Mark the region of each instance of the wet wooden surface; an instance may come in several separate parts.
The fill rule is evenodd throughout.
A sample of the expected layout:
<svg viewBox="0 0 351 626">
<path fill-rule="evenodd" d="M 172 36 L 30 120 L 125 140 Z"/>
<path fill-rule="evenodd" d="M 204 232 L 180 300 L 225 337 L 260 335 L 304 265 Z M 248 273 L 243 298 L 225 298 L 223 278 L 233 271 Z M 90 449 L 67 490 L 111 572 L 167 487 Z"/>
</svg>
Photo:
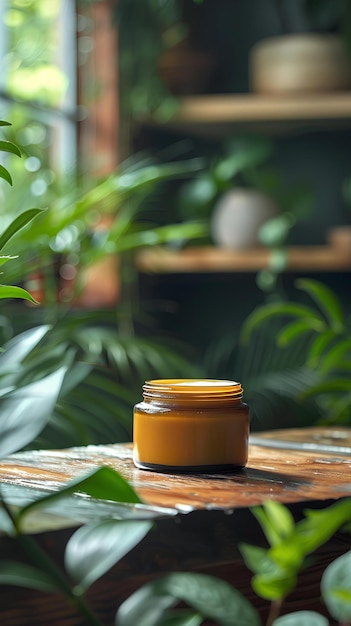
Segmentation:
<svg viewBox="0 0 351 626">
<path fill-rule="evenodd" d="M 158 507 L 164 507 L 186 512 L 193 510 L 228 509 L 257 505 L 268 499 L 275 499 L 287 503 L 315 500 L 337 499 L 351 494 L 351 429 L 313 429 L 273 431 L 252 435 L 249 451 L 249 462 L 245 469 L 232 474 L 190 475 L 163 474 L 136 469 L 133 463 L 131 443 L 47 451 L 30 451 L 16 454 L 0 462 L 0 481 L 9 485 L 19 486 L 40 490 L 55 490 L 63 483 L 86 473 L 95 467 L 106 465 L 118 470 L 134 487 L 146 504 Z"/>
<path fill-rule="evenodd" d="M 130 445 L 112 445 L 53 451 L 36 451 L 21 453 L 0 461 L 0 487 L 15 502 L 57 489 L 61 484 L 103 464 L 115 468 L 130 481 L 148 506 L 127 507 L 127 517 L 153 516 L 154 528 L 140 544 L 92 587 L 89 593 L 90 602 L 103 624 L 113 626 L 115 612 L 120 603 L 144 583 L 171 571 L 198 571 L 221 577 L 238 589 L 256 606 L 264 624 L 268 611 L 268 603 L 256 596 L 251 587 L 251 573 L 244 565 L 238 547 L 242 542 L 265 546 L 265 538 L 250 510 L 251 505 L 259 504 L 270 498 L 286 503 L 298 521 L 306 508 L 319 508 L 351 494 L 351 429 L 313 429 L 274 431 L 251 435 L 248 468 L 235 474 L 215 475 L 165 475 L 136 469 L 132 462 Z M 34 590 L 0 587 L 1 626 L 86 626 L 84 622 L 58 594 L 44 595 Z M 328 563 L 351 548 L 350 534 L 340 532 L 318 550 L 311 567 L 302 572 L 298 589 L 284 603 L 284 612 L 306 609 L 325 611 L 320 601 L 320 577 Z M 74 524 L 54 530 L 42 530 L 35 535 L 37 541 L 58 565 L 62 565 L 65 546 L 79 518 L 83 522 L 101 515 L 124 516 L 125 512 L 112 503 L 102 503 L 101 513 L 96 502 L 81 498 L 75 512 L 72 504 Z M 22 551 L 12 539 L 0 536 L 0 550 L 3 559 L 24 559 Z"/>
</svg>

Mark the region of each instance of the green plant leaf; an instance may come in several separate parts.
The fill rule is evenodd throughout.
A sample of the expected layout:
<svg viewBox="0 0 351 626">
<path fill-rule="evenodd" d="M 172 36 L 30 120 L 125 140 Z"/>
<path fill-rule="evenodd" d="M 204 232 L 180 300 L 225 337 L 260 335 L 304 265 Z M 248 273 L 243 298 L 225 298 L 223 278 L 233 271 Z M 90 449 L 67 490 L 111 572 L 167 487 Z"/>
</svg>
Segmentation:
<svg viewBox="0 0 351 626">
<path fill-rule="evenodd" d="M 47 325 L 42 325 L 37 327 L 32 328 L 17 335 L 5 344 L 5 352 L 0 355 L 0 374 L 3 376 L 14 370 L 18 370 L 22 361 L 30 354 L 48 332 L 51 326 Z"/>
<path fill-rule="evenodd" d="M 54 581 L 50 581 L 47 572 L 43 572 L 37 568 L 21 563 L 14 561 L 5 560 L 0 562 L 0 585 L 12 585 L 47 592 L 57 592 L 57 587 Z"/>
<path fill-rule="evenodd" d="M 178 609 L 165 614 L 165 617 L 155 623 L 155 626 L 200 626 L 203 622 L 203 617 L 196 612 L 192 610 L 180 610 Z"/>
<path fill-rule="evenodd" d="M 249 545 L 250 544 L 241 543 L 239 547 L 241 553 L 244 559 L 246 566 L 255 574 L 259 573 L 263 573 L 272 572 L 273 567 L 275 571 L 275 565 L 270 558 L 268 554 L 268 550 L 259 546 Z"/>
<path fill-rule="evenodd" d="M 39 303 L 34 299 L 30 293 L 21 287 L 14 286 L 0 285 L 0 299 L 21 299 L 29 301 L 35 304 Z"/>
<path fill-rule="evenodd" d="M 0 165 L 0 178 L 4 179 L 7 182 L 12 186 L 12 178 L 9 172 L 4 166 Z"/>
<path fill-rule="evenodd" d="M 0 120 L 0 127 L 9 126 L 13 125 L 9 122 L 4 120 Z"/>
<path fill-rule="evenodd" d="M 0 255 L 0 266 L 4 265 L 7 261 L 12 260 L 18 258 L 18 255 L 13 256 L 7 255 Z"/>
<path fill-rule="evenodd" d="M 346 378 L 341 378 L 334 378 L 336 379 L 326 380 L 316 385 L 312 385 L 308 389 L 300 391 L 299 398 L 304 399 L 328 393 L 347 392 L 351 391 L 351 381 L 350 377 Z"/>
<path fill-rule="evenodd" d="M 296 282 L 296 287 L 306 292 L 315 302 L 322 312 L 323 312 L 331 327 L 336 332 L 340 332 L 344 327 L 344 317 L 340 302 L 330 288 L 318 281 L 310 279 L 298 279 Z"/>
<path fill-rule="evenodd" d="M 305 610 L 303 611 L 299 611 L 281 616 L 273 622 L 272 626 L 329 626 L 329 622 L 326 617 L 314 611 Z"/>
<path fill-rule="evenodd" d="M 19 518 L 23 518 L 28 512 L 40 507 L 43 507 L 66 496 L 72 495 L 79 492 L 89 495 L 93 498 L 134 504 L 143 503 L 137 494 L 129 484 L 118 472 L 107 466 L 103 466 L 75 480 L 70 481 L 58 490 L 30 503 L 19 511 Z"/>
<path fill-rule="evenodd" d="M 351 337 L 349 337 L 338 341 L 336 345 L 331 347 L 328 352 L 323 358 L 320 369 L 321 373 L 325 375 L 334 369 L 337 370 L 339 365 L 343 363 L 343 356 L 351 354 Z"/>
<path fill-rule="evenodd" d="M 351 498 L 346 498 L 321 510 L 305 510 L 305 518 L 298 522 L 295 526 L 295 532 L 292 538 L 291 547 L 295 546 L 305 555 L 310 554 L 332 537 L 338 529 L 351 519 Z"/>
<path fill-rule="evenodd" d="M 160 579 L 144 586 L 127 599 L 121 606 L 116 617 L 116 626 L 134 626 L 141 623 L 145 626 L 153 626 L 160 623 L 160 619 L 167 609 L 182 601 L 195 609 L 206 618 L 214 621 L 221 626 L 241 626 L 246 623 L 252 626 L 259 626 L 260 619 L 255 609 L 240 593 L 225 581 L 203 574 L 182 572 L 167 575 Z"/>
<path fill-rule="evenodd" d="M 294 521 L 290 512 L 284 505 L 276 501 L 266 501 L 262 507 L 254 507 L 251 509 L 256 518 L 259 522 L 265 534 L 267 539 L 272 546 L 279 544 L 283 539 L 293 531 L 294 527 Z"/>
<path fill-rule="evenodd" d="M 334 340 L 338 335 L 332 330 L 328 330 L 325 332 L 320 334 L 315 338 L 310 346 L 308 355 L 307 362 L 308 367 L 316 367 L 323 353 Z"/>
<path fill-rule="evenodd" d="M 66 545 L 64 561 L 66 569 L 77 584 L 76 593 L 82 593 L 86 590 L 143 539 L 152 527 L 152 522 L 146 521 L 123 521 L 111 519 L 83 526 L 74 533 Z"/>
<path fill-rule="evenodd" d="M 23 156 L 22 155 L 20 150 L 18 146 L 12 142 L 8 141 L 0 140 L 0 151 L 4 151 L 10 153 L 11 153 L 19 157 Z"/>
<path fill-rule="evenodd" d="M 271 576 L 264 574 L 256 574 L 252 580 L 252 587 L 256 594 L 265 599 L 270 601 L 283 599 L 296 587 L 297 579 L 296 571 L 290 571 L 286 569 L 277 568 L 277 573 Z"/>
<path fill-rule="evenodd" d="M 293 322 L 286 324 L 283 329 L 279 332 L 277 337 L 278 345 L 285 347 L 292 343 L 296 339 L 301 337 L 301 336 L 311 332 L 311 326 L 310 321 L 302 320 L 298 320 Z"/>
<path fill-rule="evenodd" d="M 330 613 L 335 620 L 341 623 L 349 623 L 351 619 L 351 550 L 332 562 L 324 571 L 321 581 L 321 590 L 323 599 Z"/>
<path fill-rule="evenodd" d="M 0 250 L 2 250 L 6 243 L 21 229 L 33 220 L 39 214 L 43 213 L 42 209 L 33 208 L 25 211 L 13 220 L 0 237 Z"/>
<path fill-rule="evenodd" d="M 178 603 L 178 599 L 167 593 L 164 593 L 155 580 L 155 582 L 146 584 L 130 595 L 120 606 L 117 612 L 115 622 L 115 626 L 134 626 L 137 624 L 143 624 L 143 626 L 158 626 L 162 623 L 163 617 L 166 621 L 168 614 L 168 610 L 173 607 Z"/>
<path fill-rule="evenodd" d="M 61 368 L 52 374 L 40 380 L 19 388 L 0 398 L 0 459 L 19 450 L 33 440 L 41 431 L 48 421 L 56 403 L 67 368 Z"/>
<path fill-rule="evenodd" d="M 322 317 L 313 309 L 307 306 L 288 302 L 283 302 L 279 303 L 275 303 L 259 306 L 247 317 L 243 325 L 241 333 L 241 341 L 247 341 L 250 337 L 253 330 L 272 318 L 277 317 L 291 316 L 304 319 L 305 322 L 310 324 L 312 330 L 320 332 L 326 329 L 326 324 Z"/>
</svg>

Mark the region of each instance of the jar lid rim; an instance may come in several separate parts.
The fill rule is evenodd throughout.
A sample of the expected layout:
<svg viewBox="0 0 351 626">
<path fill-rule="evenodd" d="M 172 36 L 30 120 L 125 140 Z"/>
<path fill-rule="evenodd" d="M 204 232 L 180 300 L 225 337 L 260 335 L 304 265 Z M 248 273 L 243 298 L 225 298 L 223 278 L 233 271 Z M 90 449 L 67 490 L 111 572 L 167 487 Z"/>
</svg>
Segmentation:
<svg viewBox="0 0 351 626">
<path fill-rule="evenodd" d="M 182 388 L 183 387 L 187 388 L 188 387 L 192 388 L 197 387 L 241 387 L 240 383 L 236 381 L 230 380 L 213 379 L 191 378 L 184 379 L 155 379 L 146 381 L 145 385 L 168 387 L 170 386 Z"/>
</svg>

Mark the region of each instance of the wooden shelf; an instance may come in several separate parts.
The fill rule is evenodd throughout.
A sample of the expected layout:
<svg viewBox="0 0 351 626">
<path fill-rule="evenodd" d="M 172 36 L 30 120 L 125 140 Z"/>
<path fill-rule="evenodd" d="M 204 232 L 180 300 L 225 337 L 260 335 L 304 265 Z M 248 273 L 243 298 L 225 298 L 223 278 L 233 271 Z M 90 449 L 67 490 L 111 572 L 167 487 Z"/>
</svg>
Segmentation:
<svg viewBox="0 0 351 626">
<path fill-rule="evenodd" d="M 175 116 L 163 126 L 170 129 L 195 134 L 214 136 L 224 135 L 231 129 L 237 125 L 241 128 L 252 127 L 265 132 L 271 132 L 288 129 L 339 127 L 351 126 L 351 92 L 337 92 L 325 94 L 314 94 L 303 96 L 286 96 L 276 97 L 251 94 L 233 94 L 192 96 L 180 98 L 179 110 Z"/>
<path fill-rule="evenodd" d="M 137 268 L 142 272 L 151 273 L 197 273 L 230 272 L 255 272 L 268 267 L 270 256 L 270 251 L 264 248 L 242 250 L 238 251 L 211 246 L 186 248 L 179 251 L 162 247 L 142 250 L 137 254 L 136 261 Z M 291 247 L 287 248 L 288 258 L 286 271 L 351 271 L 351 249 L 327 246 L 299 247 Z"/>
</svg>

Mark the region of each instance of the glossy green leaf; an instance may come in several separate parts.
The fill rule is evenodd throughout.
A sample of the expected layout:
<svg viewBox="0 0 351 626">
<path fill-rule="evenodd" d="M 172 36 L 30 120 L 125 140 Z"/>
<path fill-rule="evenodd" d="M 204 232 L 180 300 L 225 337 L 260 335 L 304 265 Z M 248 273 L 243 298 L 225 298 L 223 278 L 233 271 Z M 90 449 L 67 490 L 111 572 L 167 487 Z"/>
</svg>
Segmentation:
<svg viewBox="0 0 351 626">
<path fill-rule="evenodd" d="M 43 379 L 19 388 L 12 392 L 0 398 L 0 458 L 5 457 L 19 450 L 33 440 L 41 431 L 49 419 L 57 400 L 66 370 L 64 367 Z"/>
<path fill-rule="evenodd" d="M 196 610 L 207 619 L 215 621 L 219 626 L 241 626 L 246 623 L 252 626 L 259 626 L 260 618 L 251 604 L 235 589 L 225 581 L 204 574 L 180 572 L 168 575 L 144 586 L 127 599 L 121 606 L 116 616 L 116 626 L 134 626 L 141 623 L 145 626 L 153 626 L 160 623 L 160 619 L 167 609 L 173 606 L 175 602 L 182 601 Z"/>
<path fill-rule="evenodd" d="M 281 616 L 272 622 L 272 626 L 329 626 L 329 622 L 326 617 L 314 611 L 305 610 L 303 611 L 299 611 Z"/>
<path fill-rule="evenodd" d="M 321 588 L 323 599 L 327 607 L 329 612 L 335 620 L 341 623 L 349 623 L 351 620 L 351 550 L 332 562 L 324 571 L 321 582 Z"/>
<path fill-rule="evenodd" d="M 9 122 L 4 120 L 0 120 L 0 127 L 10 126 L 13 125 Z"/>
<path fill-rule="evenodd" d="M 14 286 L 0 285 L 0 299 L 21 299 L 29 301 L 35 304 L 39 303 L 34 299 L 30 293 L 21 287 Z"/>
<path fill-rule="evenodd" d="M 146 521 L 123 521 L 111 519 L 83 526 L 74 533 L 66 545 L 64 561 L 66 569 L 77 584 L 76 593 L 82 593 L 86 590 L 143 539 L 152 527 L 152 522 Z"/>
<path fill-rule="evenodd" d="M 5 344 L 5 351 L 0 356 L 0 374 L 3 376 L 12 371 L 18 371 L 21 363 L 39 343 L 48 332 L 50 329 L 50 325 L 42 325 L 37 327 L 32 328 L 17 335 Z"/>
<path fill-rule="evenodd" d="M 9 172 L 4 166 L 0 165 L 0 177 L 12 186 L 12 178 Z"/>
<path fill-rule="evenodd" d="M 13 220 L 0 237 L 0 251 L 4 247 L 7 242 L 21 229 L 32 221 L 39 214 L 43 213 L 42 209 L 33 208 L 25 211 Z"/>
<path fill-rule="evenodd" d="M 54 581 L 50 581 L 48 573 L 26 564 L 13 561 L 4 560 L 0 560 L 0 585 L 12 585 L 18 587 L 22 587 L 45 592 L 57 592 L 57 586 Z"/>
<path fill-rule="evenodd" d="M 19 515 L 21 519 L 30 511 L 37 508 L 45 506 L 66 496 L 72 495 L 78 492 L 86 494 L 96 499 L 100 499 L 134 504 L 143 502 L 129 484 L 118 472 L 107 466 L 103 466 L 83 476 L 67 483 L 57 491 L 49 494 L 29 504 L 21 510 Z"/>
<path fill-rule="evenodd" d="M 11 153 L 19 157 L 23 156 L 22 155 L 20 150 L 18 146 L 12 142 L 8 141 L 0 140 L 0 151 L 4 151 L 8 153 Z"/>
<path fill-rule="evenodd" d="M 344 318 L 342 308 L 340 302 L 331 289 L 328 288 L 325 284 L 315 280 L 309 279 L 298 279 L 296 282 L 296 286 L 307 293 L 315 302 L 319 308 L 324 314 L 332 329 L 337 332 L 343 329 L 344 323 Z"/>
<path fill-rule="evenodd" d="M 178 599 L 167 593 L 163 592 L 162 587 L 156 582 L 146 584 L 130 595 L 120 606 L 117 612 L 115 622 L 115 626 L 134 626 L 137 624 L 143 624 L 143 626 L 158 626 L 162 623 L 162 619 L 167 619 L 169 609 L 173 607 L 178 603 Z"/>
</svg>

